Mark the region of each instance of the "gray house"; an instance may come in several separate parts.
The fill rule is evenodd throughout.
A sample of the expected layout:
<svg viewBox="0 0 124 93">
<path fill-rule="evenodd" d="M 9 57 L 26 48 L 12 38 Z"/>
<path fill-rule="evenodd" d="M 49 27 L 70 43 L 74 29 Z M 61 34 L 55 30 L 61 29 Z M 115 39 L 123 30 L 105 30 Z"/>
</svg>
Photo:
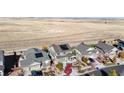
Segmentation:
<svg viewBox="0 0 124 93">
<path fill-rule="evenodd" d="M 103 54 L 110 57 L 110 58 L 114 58 L 112 57 L 116 56 L 118 49 L 116 47 L 109 45 L 105 43 L 99 42 L 96 46 L 97 50 Z"/>
<path fill-rule="evenodd" d="M 3 76 L 4 74 L 4 51 L 2 50 L 0 50 L 0 76 Z"/>
<path fill-rule="evenodd" d="M 82 61 L 82 57 L 84 56 L 85 57 L 89 57 L 93 58 L 93 57 L 97 56 L 98 52 L 96 49 L 88 46 L 82 42 L 83 43 L 81 43 L 74 48 L 74 51 L 77 59 L 81 61 Z"/>
<path fill-rule="evenodd" d="M 57 44 L 59 45 L 54 44 L 50 46 L 49 49 L 50 54 L 53 60 L 56 60 L 58 62 L 65 62 L 65 63 L 70 61 L 70 62 L 74 61 L 75 56 L 72 54 L 72 52 L 71 48 L 69 44 Z"/>
<path fill-rule="evenodd" d="M 46 67 L 50 65 L 50 59 L 47 53 L 46 52 L 36 48 L 32 48 L 28 49 L 25 51 L 24 52 L 22 55 L 22 57 L 20 59 L 19 66 L 23 68 L 27 73 L 28 74 L 30 74 L 30 71 L 35 70 L 41 70 L 41 67 Z"/>
</svg>

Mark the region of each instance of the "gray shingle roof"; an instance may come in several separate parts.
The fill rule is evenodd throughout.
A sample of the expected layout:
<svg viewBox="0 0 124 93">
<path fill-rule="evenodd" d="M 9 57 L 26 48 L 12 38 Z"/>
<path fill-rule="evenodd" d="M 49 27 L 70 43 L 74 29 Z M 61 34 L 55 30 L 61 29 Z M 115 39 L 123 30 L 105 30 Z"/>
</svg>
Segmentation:
<svg viewBox="0 0 124 93">
<path fill-rule="evenodd" d="M 96 46 L 97 48 L 101 50 L 105 53 L 109 52 L 110 50 L 114 48 L 114 46 L 111 46 L 105 43 L 99 42 Z"/>
<path fill-rule="evenodd" d="M 58 45 L 54 44 L 50 47 L 53 47 L 56 53 L 59 54 L 59 53 L 69 51 L 71 48 L 69 44 L 62 44 Z M 61 45 L 65 45 L 68 49 L 67 50 L 63 50 L 61 47 Z"/>
<path fill-rule="evenodd" d="M 20 62 L 20 64 L 22 67 L 26 67 L 29 66 L 35 62 L 39 63 L 39 65 L 42 61 L 43 62 L 47 60 L 50 60 L 46 52 L 36 48 L 32 48 L 28 49 L 28 50 L 24 52 L 24 57 L 25 55 L 26 59 Z M 38 53 L 42 53 L 43 56 L 37 58 L 36 55 Z"/>
<path fill-rule="evenodd" d="M 67 57 L 70 58 L 75 55 L 71 54 L 73 53 L 68 53 L 68 54 L 61 56 L 57 56 L 58 59 L 61 58 Z"/>
<path fill-rule="evenodd" d="M 83 43 L 81 43 L 77 46 L 76 47 L 77 50 L 81 52 L 80 53 L 83 55 L 86 55 L 87 54 L 87 50 L 90 48 L 82 42 Z"/>
</svg>

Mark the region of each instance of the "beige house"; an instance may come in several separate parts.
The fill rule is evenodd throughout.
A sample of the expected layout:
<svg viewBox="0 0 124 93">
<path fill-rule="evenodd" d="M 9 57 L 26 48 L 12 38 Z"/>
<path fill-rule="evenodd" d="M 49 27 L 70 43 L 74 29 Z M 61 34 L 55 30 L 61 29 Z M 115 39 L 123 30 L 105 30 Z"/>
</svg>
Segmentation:
<svg viewBox="0 0 124 93">
<path fill-rule="evenodd" d="M 82 61 L 82 57 L 92 58 L 96 58 L 98 56 L 99 52 L 98 50 L 92 47 L 87 46 L 87 45 L 82 42 L 83 43 L 81 43 L 74 48 L 74 51 L 77 59 L 81 61 Z"/>
<path fill-rule="evenodd" d="M 52 58 L 55 62 L 61 62 L 66 64 L 66 63 L 70 62 L 74 62 L 75 60 L 75 56 L 72 52 L 71 48 L 69 44 L 60 44 L 56 45 L 58 44 L 54 44 L 50 46 L 49 49 L 50 54 Z"/>
</svg>

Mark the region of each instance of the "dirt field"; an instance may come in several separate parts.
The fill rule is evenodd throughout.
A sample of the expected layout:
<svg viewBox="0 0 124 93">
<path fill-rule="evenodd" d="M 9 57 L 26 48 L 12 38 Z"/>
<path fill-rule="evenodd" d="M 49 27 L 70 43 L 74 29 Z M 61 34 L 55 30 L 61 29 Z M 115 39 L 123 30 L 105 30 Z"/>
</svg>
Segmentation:
<svg viewBox="0 0 124 93">
<path fill-rule="evenodd" d="M 0 18 L 0 48 L 5 50 L 8 51 L 14 50 L 18 50 L 31 47 L 41 47 L 45 45 L 49 45 L 55 43 L 61 43 L 68 42 L 72 44 L 78 43 L 82 41 L 89 42 L 87 41 L 91 41 L 92 42 L 101 40 L 106 39 L 124 38 L 124 19 L 62 19 L 58 18 L 54 19 L 44 18 Z"/>
</svg>

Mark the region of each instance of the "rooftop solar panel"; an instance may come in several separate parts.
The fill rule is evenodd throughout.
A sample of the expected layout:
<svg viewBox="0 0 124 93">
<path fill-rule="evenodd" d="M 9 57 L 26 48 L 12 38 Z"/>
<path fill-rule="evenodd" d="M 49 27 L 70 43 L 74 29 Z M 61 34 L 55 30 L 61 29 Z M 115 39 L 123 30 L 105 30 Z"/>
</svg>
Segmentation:
<svg viewBox="0 0 124 93">
<path fill-rule="evenodd" d="M 43 57 L 43 54 L 41 53 L 37 53 L 35 54 L 36 58 Z"/>
<path fill-rule="evenodd" d="M 60 48 L 63 50 L 69 50 L 68 46 L 65 44 L 64 45 L 60 45 Z"/>
</svg>

